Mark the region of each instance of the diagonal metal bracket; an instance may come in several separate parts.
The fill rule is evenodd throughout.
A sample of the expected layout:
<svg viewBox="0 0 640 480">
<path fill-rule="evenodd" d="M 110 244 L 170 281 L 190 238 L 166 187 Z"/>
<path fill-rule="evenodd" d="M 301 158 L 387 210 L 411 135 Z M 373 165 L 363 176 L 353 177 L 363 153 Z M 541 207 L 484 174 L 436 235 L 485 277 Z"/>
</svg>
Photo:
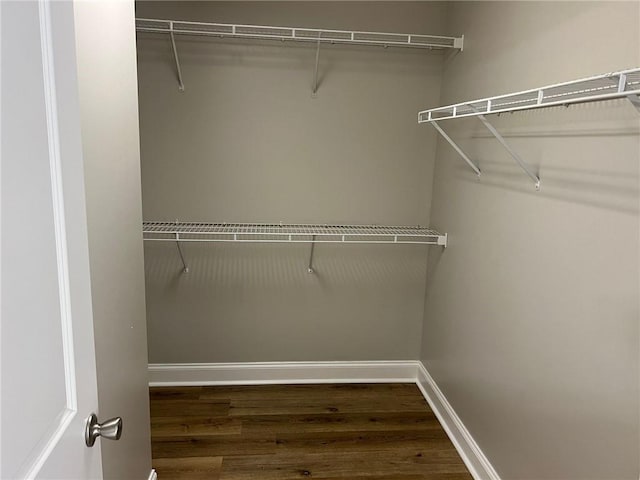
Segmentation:
<svg viewBox="0 0 640 480">
<path fill-rule="evenodd" d="M 176 244 L 179 255 L 180 258 L 183 265 L 183 272 L 185 273 L 189 273 L 189 269 L 186 263 L 182 250 L 180 243 L 180 238 L 178 233 L 176 233 Z"/>
<path fill-rule="evenodd" d="M 534 182 L 536 190 L 540 191 L 540 179 L 533 171 L 529 165 L 515 152 L 502 136 L 482 114 L 477 115 L 477 116 L 485 126 L 505 148 L 523 170 Z M 428 120 L 440 134 L 456 151 L 463 159 L 474 171 L 478 177 L 481 176 L 481 171 L 468 156 L 451 138 L 439 125 L 435 120 Z"/>
<path fill-rule="evenodd" d="M 318 82 L 318 77 L 320 48 L 321 46 L 320 34 L 319 32 L 316 50 L 315 64 L 314 71 L 314 75 L 312 89 L 312 98 L 317 98 Z"/>
<path fill-rule="evenodd" d="M 627 90 L 628 85 L 627 80 L 627 76 L 624 72 L 618 75 L 611 78 L 617 79 L 618 85 L 618 92 L 623 93 Z M 640 112 L 640 95 L 635 94 L 631 94 L 626 97 L 635 108 Z"/>
<path fill-rule="evenodd" d="M 176 236 L 176 245 L 180 259 L 183 265 L 183 273 L 189 273 L 189 269 L 187 264 L 186 263 L 185 259 L 180 243 L 180 233 L 178 233 L 179 222 L 176 219 L 175 226 L 176 224 L 175 230 L 176 228 L 175 238 Z"/>
<path fill-rule="evenodd" d="M 313 260 L 316 236 L 317 235 L 312 235 L 312 239 L 310 251 L 309 261 L 308 266 L 308 270 L 307 270 L 310 274 L 314 273 L 313 264 Z"/>
<path fill-rule="evenodd" d="M 170 39 L 171 41 L 174 58 L 176 65 L 176 69 L 179 86 L 179 90 L 184 91 L 185 89 L 182 77 L 182 74 L 178 56 L 174 33 L 173 23 L 172 20 L 169 24 Z"/>
<path fill-rule="evenodd" d="M 442 136 L 456 151 L 464 160 L 475 172 L 478 177 L 481 176 L 481 172 L 479 168 L 475 165 L 465 153 L 450 137 L 438 124 L 436 121 L 431 121 L 431 123 L 434 127 Z"/>
<path fill-rule="evenodd" d="M 534 182 L 536 191 L 540 191 L 540 178 L 533 171 L 529 165 L 515 152 L 498 131 L 493 126 L 482 114 L 476 115 L 485 126 L 503 146 L 522 169 Z"/>
</svg>

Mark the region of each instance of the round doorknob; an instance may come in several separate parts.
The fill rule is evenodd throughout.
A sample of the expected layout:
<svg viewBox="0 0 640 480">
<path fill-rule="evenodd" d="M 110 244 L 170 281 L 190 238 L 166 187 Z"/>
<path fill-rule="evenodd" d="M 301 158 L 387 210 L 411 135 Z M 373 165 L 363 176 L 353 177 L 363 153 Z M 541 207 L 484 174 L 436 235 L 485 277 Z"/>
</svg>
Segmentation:
<svg viewBox="0 0 640 480">
<path fill-rule="evenodd" d="M 112 440 L 117 440 L 121 437 L 122 431 L 122 424 L 123 422 L 121 417 L 116 417 L 108 420 L 100 424 L 96 415 L 93 412 L 88 418 L 86 422 L 85 435 L 85 442 L 88 447 L 92 447 L 94 444 L 97 437 L 103 437 Z"/>
</svg>

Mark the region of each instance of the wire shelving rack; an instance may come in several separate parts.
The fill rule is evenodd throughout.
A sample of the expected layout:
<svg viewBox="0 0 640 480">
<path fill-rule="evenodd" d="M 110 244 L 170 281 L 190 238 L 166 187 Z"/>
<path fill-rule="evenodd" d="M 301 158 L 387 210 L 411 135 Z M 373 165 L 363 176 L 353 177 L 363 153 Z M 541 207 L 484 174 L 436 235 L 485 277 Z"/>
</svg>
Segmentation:
<svg viewBox="0 0 640 480">
<path fill-rule="evenodd" d="M 574 104 L 625 98 L 640 112 L 640 68 L 633 68 L 594 76 L 518 92 L 468 101 L 421 111 L 418 114 L 418 123 L 430 123 L 456 151 L 478 176 L 482 175 L 480 169 L 444 130 L 438 123 L 440 121 L 468 117 L 477 117 L 503 146 L 522 169 L 534 182 L 536 190 L 540 189 L 540 177 L 512 148 L 490 122 L 486 119 L 485 115 L 559 106 L 568 106 Z"/>
<path fill-rule="evenodd" d="M 194 242 L 228 242 L 251 243 L 311 243 L 308 271 L 313 274 L 313 262 L 314 244 L 319 243 L 367 244 L 393 244 L 438 245 L 447 247 L 447 235 L 432 229 L 420 226 L 343 225 L 309 224 L 273 224 L 162 222 L 143 222 L 143 240 L 148 241 L 167 241 L 176 243 L 185 272 L 189 272 L 180 243 Z"/>
<path fill-rule="evenodd" d="M 312 96 L 316 97 L 318 86 L 318 70 L 321 44 L 347 44 L 371 46 L 416 48 L 421 49 L 462 51 L 464 42 L 464 36 L 457 37 L 422 34 L 416 34 L 377 32 L 289 27 L 216 23 L 140 18 L 136 18 L 136 32 L 169 34 L 176 68 L 179 90 L 184 91 L 184 83 L 175 39 L 175 35 L 184 35 L 229 38 L 234 38 L 304 42 L 312 42 L 316 44 L 315 63 Z"/>
<path fill-rule="evenodd" d="M 515 111 L 606 100 L 636 96 L 640 94 L 640 68 L 635 68 L 542 87 L 528 90 L 449 105 L 421 111 L 418 115 L 418 122 L 423 123 L 457 118 Z"/>
<path fill-rule="evenodd" d="M 288 243 L 346 243 L 375 244 L 421 244 L 446 246 L 447 236 L 432 229 L 419 226 L 342 225 L 304 224 L 258 224 L 236 223 L 196 223 L 174 222 L 143 222 L 143 239 L 150 241 L 211 242 Z"/>
<path fill-rule="evenodd" d="M 140 32 L 163 33 L 172 33 L 182 35 L 192 35 L 270 40 L 331 43 L 336 44 L 353 44 L 394 47 L 404 47 L 434 49 L 463 49 L 463 37 L 442 36 L 436 35 L 377 32 L 288 27 L 200 22 L 139 18 L 136 21 L 136 30 Z"/>
</svg>

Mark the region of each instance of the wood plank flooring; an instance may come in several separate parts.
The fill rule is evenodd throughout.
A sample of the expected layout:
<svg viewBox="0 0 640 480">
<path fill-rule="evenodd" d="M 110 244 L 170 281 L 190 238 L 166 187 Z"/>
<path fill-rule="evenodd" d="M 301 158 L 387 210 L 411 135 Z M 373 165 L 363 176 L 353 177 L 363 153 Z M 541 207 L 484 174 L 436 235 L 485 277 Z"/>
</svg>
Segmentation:
<svg viewBox="0 0 640 480">
<path fill-rule="evenodd" d="M 414 384 L 324 384 L 312 385 L 207 387 L 159 387 L 150 389 L 153 463 L 160 480 L 285 480 L 305 478 L 320 480 L 472 480 L 471 476 L 433 413 Z"/>
</svg>

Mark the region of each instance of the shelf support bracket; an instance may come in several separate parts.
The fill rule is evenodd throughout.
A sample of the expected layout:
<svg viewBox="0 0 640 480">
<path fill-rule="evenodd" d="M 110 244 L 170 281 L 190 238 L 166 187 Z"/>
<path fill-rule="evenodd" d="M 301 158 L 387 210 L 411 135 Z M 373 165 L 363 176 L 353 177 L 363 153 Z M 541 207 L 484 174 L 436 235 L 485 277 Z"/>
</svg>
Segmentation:
<svg viewBox="0 0 640 480">
<path fill-rule="evenodd" d="M 623 93 L 626 91 L 628 85 L 627 82 L 627 75 L 623 73 L 612 77 L 613 79 L 617 81 L 618 87 L 618 92 Z M 633 106 L 640 112 L 640 95 L 631 94 L 626 97 Z"/>
<path fill-rule="evenodd" d="M 312 89 L 312 98 L 317 98 L 318 82 L 318 78 L 320 47 L 321 47 L 320 34 L 319 35 L 316 50 L 315 62 L 313 82 Z"/>
<path fill-rule="evenodd" d="M 176 69 L 179 86 L 179 91 L 184 91 L 185 89 L 182 77 L 181 67 L 180 66 L 177 49 L 174 34 L 173 21 L 169 21 L 169 30 L 172 47 L 174 58 L 176 65 Z"/>
<path fill-rule="evenodd" d="M 478 177 L 481 176 L 481 171 L 471 160 L 465 153 L 450 137 L 438 124 L 435 120 L 429 121 L 434 127 L 442 136 L 456 151 L 464 160 L 474 171 Z"/>
<path fill-rule="evenodd" d="M 536 191 L 540 191 L 540 178 L 532 170 L 530 166 L 513 150 L 503 137 L 483 115 L 476 115 L 485 126 L 503 146 L 521 168 L 534 182 Z"/>
<path fill-rule="evenodd" d="M 176 232 L 176 244 L 179 256 L 181 261 L 183 265 L 183 273 L 189 273 L 189 269 L 186 263 L 182 250 L 180 243 L 180 238 L 179 233 Z"/>
<path fill-rule="evenodd" d="M 314 273 L 313 264 L 313 260 L 316 236 L 317 235 L 312 235 L 312 239 L 310 251 L 309 261 L 307 270 L 309 274 L 313 274 Z"/>
</svg>

